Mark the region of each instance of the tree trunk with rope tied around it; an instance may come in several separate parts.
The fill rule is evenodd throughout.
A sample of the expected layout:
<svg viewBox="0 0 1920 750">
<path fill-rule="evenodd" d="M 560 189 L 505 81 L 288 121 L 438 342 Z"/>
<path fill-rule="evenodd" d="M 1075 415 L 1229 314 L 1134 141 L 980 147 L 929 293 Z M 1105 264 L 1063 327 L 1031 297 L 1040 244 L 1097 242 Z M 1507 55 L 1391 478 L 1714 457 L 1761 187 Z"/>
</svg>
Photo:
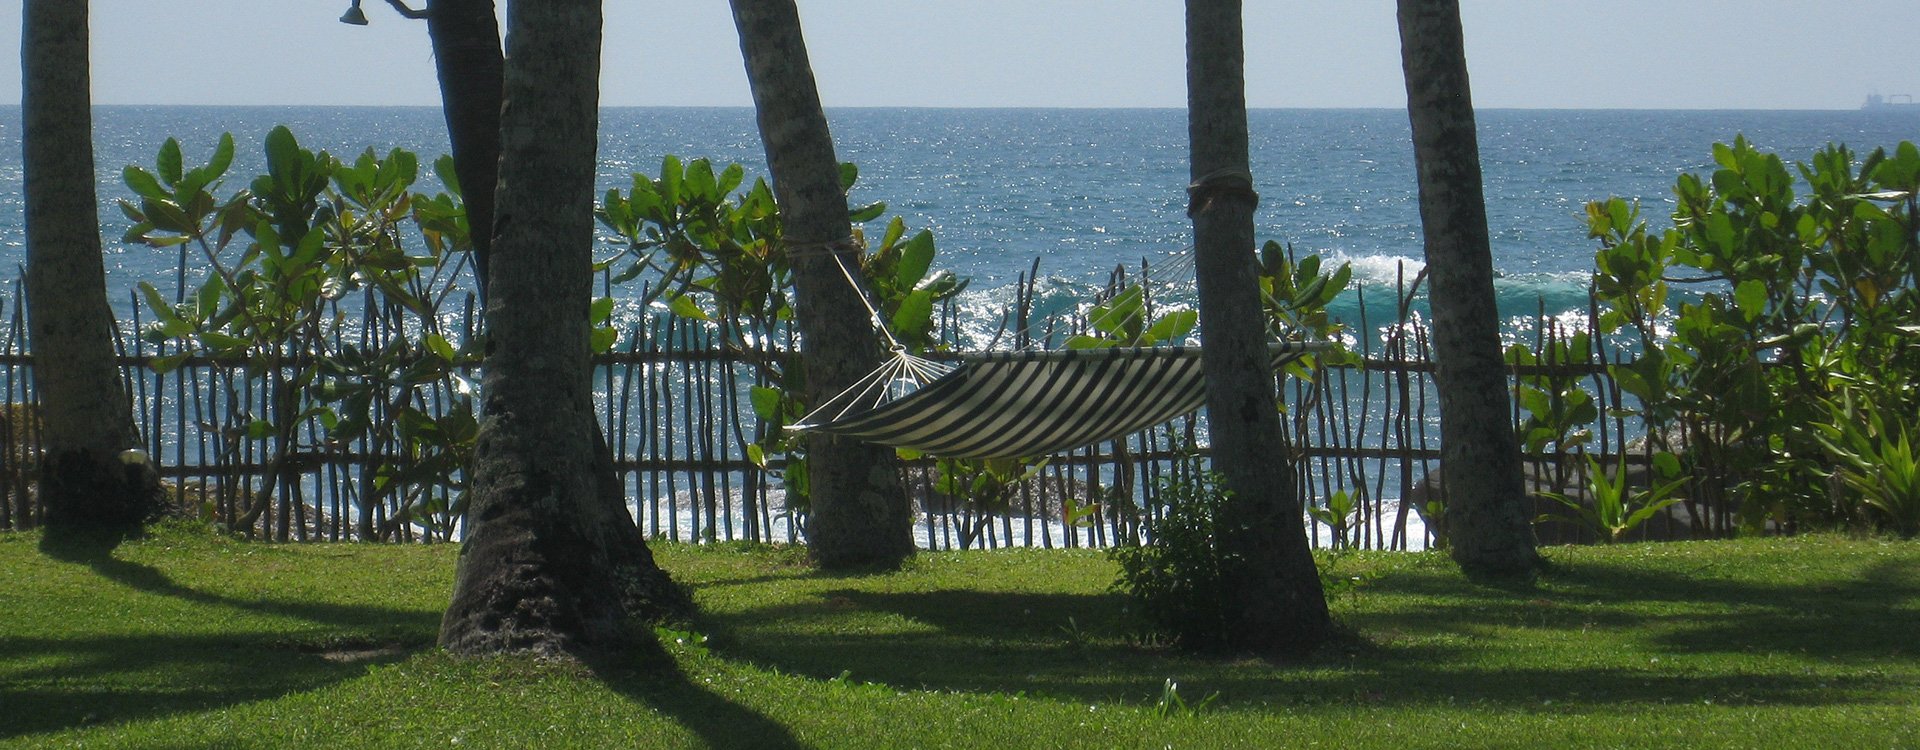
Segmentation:
<svg viewBox="0 0 1920 750">
<path fill-rule="evenodd" d="M 732 0 L 731 4 L 794 275 L 796 317 L 801 333 L 809 404 L 817 404 L 855 384 L 884 358 L 859 292 L 843 276 L 843 268 L 859 268 L 859 248 L 854 245 L 845 192 L 840 182 L 838 161 L 810 67 L 797 9 L 792 0 Z M 898 462 L 893 449 L 816 431 L 807 436 L 809 503 L 807 533 L 812 557 L 821 568 L 894 567 L 913 553 L 911 508 L 899 480 Z"/>
<path fill-rule="evenodd" d="M 1331 621 L 1306 535 L 1303 505 L 1295 490 L 1294 458 L 1278 416 L 1274 379 L 1266 351 L 1267 334 L 1257 281 L 1253 213 L 1257 203 L 1249 167 L 1241 14 L 1239 0 L 1187 0 L 1186 11 L 1192 184 L 1189 209 L 1194 229 L 1211 458 L 1231 494 L 1219 507 L 1217 543 L 1226 590 L 1238 593 L 1227 608 L 1223 647 L 1269 655 L 1301 654 L 1317 648 L 1331 636 Z"/>
</svg>

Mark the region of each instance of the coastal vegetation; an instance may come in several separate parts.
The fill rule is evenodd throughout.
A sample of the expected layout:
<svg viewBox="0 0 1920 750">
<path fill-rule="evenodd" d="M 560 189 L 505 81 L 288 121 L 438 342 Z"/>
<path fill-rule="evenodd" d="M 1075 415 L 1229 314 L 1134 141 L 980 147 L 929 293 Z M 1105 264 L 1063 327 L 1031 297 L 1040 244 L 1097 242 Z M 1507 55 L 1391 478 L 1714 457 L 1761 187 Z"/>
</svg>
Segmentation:
<svg viewBox="0 0 1920 750">
<path fill-rule="evenodd" d="M 1636 398 L 1654 454 L 1677 453 L 1690 480 L 1682 493 L 1738 508 L 1744 530 L 1868 527 L 1913 537 L 1920 529 L 1911 417 L 1920 411 L 1920 149 L 1909 141 L 1859 157 L 1845 146 L 1829 146 L 1794 166 L 1739 139 L 1712 148 L 1716 169 L 1709 175 L 1683 175 L 1677 180 L 1671 230 L 1650 230 L 1637 206 L 1617 198 L 1589 205 L 1590 234 L 1600 242 L 1592 283 L 1601 312 L 1594 335 L 1631 348 L 1632 360 L 1609 367 L 1615 381 Z"/>
</svg>

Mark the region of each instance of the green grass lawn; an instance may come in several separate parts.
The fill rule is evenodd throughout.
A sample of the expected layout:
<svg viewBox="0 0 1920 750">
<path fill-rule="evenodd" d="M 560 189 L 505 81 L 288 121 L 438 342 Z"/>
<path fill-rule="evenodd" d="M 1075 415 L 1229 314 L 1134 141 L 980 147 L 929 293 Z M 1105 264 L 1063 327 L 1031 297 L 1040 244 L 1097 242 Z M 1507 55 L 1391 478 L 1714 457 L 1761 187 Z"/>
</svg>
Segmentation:
<svg viewBox="0 0 1920 750">
<path fill-rule="evenodd" d="M 705 615 L 688 633 L 668 637 L 671 660 L 590 667 L 518 659 L 458 660 L 431 648 L 456 551 L 452 546 L 264 545 L 171 528 L 102 556 L 47 557 L 34 534 L 0 534 L 0 746 L 169 748 L 968 747 L 1920 747 L 1920 544 L 1830 537 L 1548 550 L 1554 570 L 1530 588 L 1498 588 L 1467 583 L 1443 556 L 1377 553 L 1340 559 L 1339 571 L 1372 579 L 1333 607 L 1350 638 L 1300 663 L 1195 659 L 1138 642 L 1110 585 L 1116 569 L 1097 552 L 1017 551 L 925 554 L 899 574 L 838 576 L 809 572 L 795 550 L 660 545 L 661 563 L 694 588 Z M 1165 700 L 1167 680 L 1176 681 L 1179 701 Z"/>
</svg>

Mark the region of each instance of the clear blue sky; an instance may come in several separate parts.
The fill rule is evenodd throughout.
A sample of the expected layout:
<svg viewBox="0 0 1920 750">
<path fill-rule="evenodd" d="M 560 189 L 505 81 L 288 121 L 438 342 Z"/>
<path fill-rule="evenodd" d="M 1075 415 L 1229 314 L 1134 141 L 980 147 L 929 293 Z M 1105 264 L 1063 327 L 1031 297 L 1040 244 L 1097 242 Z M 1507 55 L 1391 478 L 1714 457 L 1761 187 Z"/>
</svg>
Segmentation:
<svg viewBox="0 0 1920 750">
<path fill-rule="evenodd" d="M 1583 108 L 1853 108 L 1871 92 L 1920 95 L 1920 0 L 1462 0 L 1475 102 L 1482 107 Z M 1182 3 L 1174 0 L 800 0 L 816 74 L 827 106 L 1184 106 Z M 433 104 L 438 101 L 424 23 L 405 21 L 378 0 L 365 0 L 373 26 L 351 27 L 336 22 L 348 0 L 93 0 L 93 94 L 99 104 Z M 1248 100 L 1254 107 L 1397 107 L 1405 105 L 1391 0 L 1247 0 Z M 602 101 L 609 105 L 750 105 L 727 4 L 722 0 L 608 0 Z M 18 0 L 0 0 L 0 101 L 18 102 Z"/>
</svg>

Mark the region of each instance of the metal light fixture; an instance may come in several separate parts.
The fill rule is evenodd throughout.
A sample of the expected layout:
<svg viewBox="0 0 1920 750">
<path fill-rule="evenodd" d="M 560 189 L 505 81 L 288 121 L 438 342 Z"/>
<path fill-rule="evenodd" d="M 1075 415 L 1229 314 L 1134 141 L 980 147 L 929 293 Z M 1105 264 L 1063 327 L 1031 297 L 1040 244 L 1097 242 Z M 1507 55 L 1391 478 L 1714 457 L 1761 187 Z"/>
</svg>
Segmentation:
<svg viewBox="0 0 1920 750">
<path fill-rule="evenodd" d="M 361 7 L 361 0 L 352 0 L 351 7 L 338 19 L 341 23 L 360 26 L 364 26 L 369 24 L 368 19 Z"/>
</svg>

